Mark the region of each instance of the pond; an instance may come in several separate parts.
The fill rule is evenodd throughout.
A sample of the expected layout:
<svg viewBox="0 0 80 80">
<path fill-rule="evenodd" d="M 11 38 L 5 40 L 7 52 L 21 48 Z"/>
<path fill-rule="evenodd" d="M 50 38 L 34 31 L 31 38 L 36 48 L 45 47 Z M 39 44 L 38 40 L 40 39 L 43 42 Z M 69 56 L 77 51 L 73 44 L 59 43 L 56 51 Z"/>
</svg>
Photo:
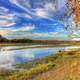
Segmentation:
<svg viewBox="0 0 80 80">
<path fill-rule="evenodd" d="M 55 54 L 56 53 L 60 50 L 68 50 L 70 48 L 80 48 L 75 46 L 67 47 L 69 46 L 61 47 L 40 47 L 40 48 L 38 47 L 43 45 L 33 45 L 31 46 L 16 46 L 4 47 L 0 47 L 0 68 L 12 68 L 13 66 L 12 65 L 19 63 L 21 63 L 29 61 L 36 59 L 37 59 L 47 56 L 51 54 Z"/>
</svg>

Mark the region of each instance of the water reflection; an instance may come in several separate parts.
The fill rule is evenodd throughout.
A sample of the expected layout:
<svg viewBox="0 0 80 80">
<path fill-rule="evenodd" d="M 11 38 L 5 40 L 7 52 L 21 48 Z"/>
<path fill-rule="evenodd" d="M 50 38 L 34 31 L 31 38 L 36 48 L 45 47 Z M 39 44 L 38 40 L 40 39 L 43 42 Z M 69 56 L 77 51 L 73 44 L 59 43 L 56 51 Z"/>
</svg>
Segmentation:
<svg viewBox="0 0 80 80">
<path fill-rule="evenodd" d="M 27 61 L 35 59 L 40 58 L 53 53 L 53 52 L 57 50 L 53 50 L 53 48 L 33 48 L 31 49 L 25 49 L 14 51 L 16 52 L 14 56 L 16 62 L 18 62 L 18 63 Z"/>
<path fill-rule="evenodd" d="M 25 50 L 23 46 L 16 46 L 18 47 L 12 46 L 14 47 L 0 47 L 0 67 L 5 68 L 12 68 L 13 66 L 11 65 L 24 62 L 29 61 L 35 59 L 41 58 L 48 55 L 56 53 L 58 50 L 68 50 L 70 48 L 70 49 L 73 48 L 80 48 L 80 47 L 72 47 L 74 46 L 70 47 L 59 47 L 47 48 L 27 48 L 29 49 L 25 48 Z M 17 49 L 20 48 L 23 47 L 22 49 Z M 14 50 L 9 50 L 12 49 Z"/>
<path fill-rule="evenodd" d="M 0 48 L 0 67 L 5 68 L 12 68 L 12 64 L 14 63 L 14 58 L 13 57 L 14 51 L 4 51 L 3 48 Z"/>
<path fill-rule="evenodd" d="M 21 46 L 20 47 L 18 46 L 16 47 L 0 47 L 0 67 L 11 67 L 13 64 L 20 63 L 28 61 L 35 59 L 40 58 L 53 53 L 57 51 L 57 49 L 49 48 L 36 48 L 22 49 L 17 49 L 17 51 L 16 48 L 20 48 Z M 15 49 L 15 50 L 10 50 L 10 51 L 7 49 Z"/>
</svg>

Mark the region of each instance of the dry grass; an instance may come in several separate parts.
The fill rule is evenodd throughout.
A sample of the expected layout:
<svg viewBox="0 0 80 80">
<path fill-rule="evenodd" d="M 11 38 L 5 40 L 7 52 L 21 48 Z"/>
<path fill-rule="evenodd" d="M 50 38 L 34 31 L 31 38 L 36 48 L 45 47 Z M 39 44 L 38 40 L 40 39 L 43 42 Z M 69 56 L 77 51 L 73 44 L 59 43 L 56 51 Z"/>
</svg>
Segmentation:
<svg viewBox="0 0 80 80">
<path fill-rule="evenodd" d="M 80 53 L 79 48 L 78 50 L 64 51 L 59 51 L 57 54 L 48 56 L 42 59 L 26 63 L 18 65 L 17 64 L 17 68 L 24 69 L 21 71 L 16 72 L 18 71 L 12 71 L 4 73 L 6 72 L 4 70 L 3 76 L 0 76 L 0 80 L 80 80 Z M 0 75 L 2 75 L 1 73 Z"/>
</svg>

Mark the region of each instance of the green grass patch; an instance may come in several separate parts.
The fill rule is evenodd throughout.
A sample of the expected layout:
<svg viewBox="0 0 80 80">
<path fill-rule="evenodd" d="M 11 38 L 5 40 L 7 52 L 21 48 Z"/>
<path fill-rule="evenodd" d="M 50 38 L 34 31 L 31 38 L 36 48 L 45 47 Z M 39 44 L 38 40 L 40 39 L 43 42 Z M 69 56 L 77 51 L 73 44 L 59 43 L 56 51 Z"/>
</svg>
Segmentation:
<svg viewBox="0 0 80 80">
<path fill-rule="evenodd" d="M 39 74 L 43 73 L 54 68 L 60 64 L 62 62 L 70 59 L 77 58 L 75 59 L 80 58 L 80 50 L 79 49 L 77 50 L 64 51 L 60 51 L 56 54 L 53 54 L 45 57 L 41 59 L 28 62 L 27 62 L 20 64 L 15 65 L 16 70 L 17 69 L 21 69 L 19 71 L 15 70 L 11 71 L 8 71 L 0 72 L 1 73 L 0 76 L 0 80 L 29 80 L 29 79 L 34 77 Z"/>
</svg>

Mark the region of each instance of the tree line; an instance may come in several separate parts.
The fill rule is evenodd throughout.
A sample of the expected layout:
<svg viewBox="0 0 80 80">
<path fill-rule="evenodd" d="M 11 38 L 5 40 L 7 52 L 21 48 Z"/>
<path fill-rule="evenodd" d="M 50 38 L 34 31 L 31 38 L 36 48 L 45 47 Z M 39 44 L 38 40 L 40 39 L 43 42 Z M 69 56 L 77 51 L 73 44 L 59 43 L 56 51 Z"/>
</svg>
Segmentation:
<svg viewBox="0 0 80 80">
<path fill-rule="evenodd" d="M 3 38 L 0 34 L 0 42 L 3 43 L 1 42 L 13 43 L 26 43 L 24 42 L 30 43 L 33 41 L 29 39 L 8 39 L 4 37 Z"/>
</svg>

